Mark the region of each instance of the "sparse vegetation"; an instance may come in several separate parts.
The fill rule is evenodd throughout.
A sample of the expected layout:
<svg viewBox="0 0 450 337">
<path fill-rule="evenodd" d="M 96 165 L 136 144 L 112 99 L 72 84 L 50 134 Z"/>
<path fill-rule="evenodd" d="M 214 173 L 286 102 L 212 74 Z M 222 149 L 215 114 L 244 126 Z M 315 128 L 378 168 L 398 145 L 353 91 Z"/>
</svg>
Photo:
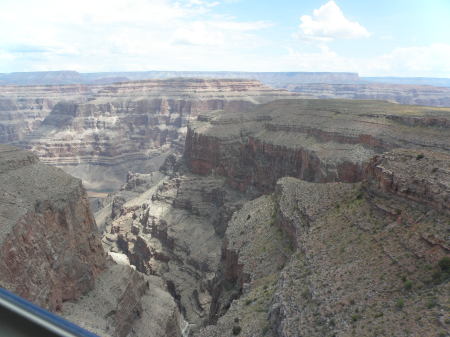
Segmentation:
<svg viewBox="0 0 450 337">
<path fill-rule="evenodd" d="M 396 303 L 396 308 L 400 310 L 404 308 L 404 300 L 402 299 L 398 299 Z"/>
<path fill-rule="evenodd" d="M 420 153 L 422 154 L 418 154 L 416 157 L 416 160 L 420 160 L 424 158 L 424 154 Z"/>
<path fill-rule="evenodd" d="M 353 322 L 355 322 L 359 320 L 360 318 L 361 320 L 361 315 L 359 314 L 353 314 L 352 317 L 351 316 Z"/>
<path fill-rule="evenodd" d="M 404 286 L 405 290 L 411 290 L 413 286 L 413 282 L 411 280 L 407 280 L 404 282 Z"/>
<path fill-rule="evenodd" d="M 437 302 L 435 298 L 429 298 L 426 305 L 427 309 L 431 309 L 435 307 L 437 304 Z"/>
<path fill-rule="evenodd" d="M 450 272 L 450 257 L 446 256 L 447 257 L 443 257 L 438 263 L 438 264 L 442 271 L 443 272 L 447 273 Z"/>
<path fill-rule="evenodd" d="M 437 284 L 441 283 L 449 279 L 450 277 L 450 257 L 443 257 L 438 263 L 437 267 L 433 273 L 432 276 L 433 281 Z"/>
</svg>

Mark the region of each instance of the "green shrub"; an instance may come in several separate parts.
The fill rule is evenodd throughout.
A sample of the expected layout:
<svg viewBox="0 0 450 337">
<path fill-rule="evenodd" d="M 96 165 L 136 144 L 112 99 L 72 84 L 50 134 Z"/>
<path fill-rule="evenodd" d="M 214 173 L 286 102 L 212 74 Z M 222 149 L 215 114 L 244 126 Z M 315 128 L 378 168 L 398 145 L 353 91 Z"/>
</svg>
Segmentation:
<svg viewBox="0 0 450 337">
<path fill-rule="evenodd" d="M 418 154 L 416 157 L 416 160 L 419 160 L 424 158 L 424 154 L 420 153 L 422 154 Z"/>
<path fill-rule="evenodd" d="M 353 316 L 352 314 L 352 318 L 351 316 L 353 322 L 354 322 L 358 321 L 361 317 L 362 316 L 358 314 L 354 314 Z"/>
<path fill-rule="evenodd" d="M 430 309 L 434 308 L 437 304 L 437 302 L 435 298 L 429 298 L 426 305 L 427 308 Z"/>
<path fill-rule="evenodd" d="M 443 272 L 447 273 L 450 272 L 450 257 L 446 257 L 448 256 L 444 257 L 438 262 L 438 264 L 442 271 Z"/>
<path fill-rule="evenodd" d="M 403 310 L 404 304 L 404 300 L 402 299 L 398 299 L 396 303 L 396 307 L 401 310 L 402 308 Z"/>
<path fill-rule="evenodd" d="M 238 335 L 240 334 L 241 330 L 242 330 L 240 326 L 234 326 L 232 330 L 233 335 L 237 336 Z"/>
<path fill-rule="evenodd" d="M 406 280 L 404 283 L 404 288 L 407 290 L 411 290 L 413 286 L 413 284 L 411 280 Z"/>
</svg>

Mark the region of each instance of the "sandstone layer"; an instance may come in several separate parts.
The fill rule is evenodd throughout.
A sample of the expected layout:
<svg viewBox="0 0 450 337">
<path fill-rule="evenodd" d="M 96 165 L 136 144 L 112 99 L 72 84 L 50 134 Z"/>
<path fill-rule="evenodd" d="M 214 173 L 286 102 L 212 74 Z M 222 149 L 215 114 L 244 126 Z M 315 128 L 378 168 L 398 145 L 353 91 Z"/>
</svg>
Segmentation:
<svg viewBox="0 0 450 337">
<path fill-rule="evenodd" d="M 70 176 L 60 169 L 41 164 L 34 154 L 10 146 L 0 145 L 0 183 L 2 187 L 0 198 L 0 285 L 36 304 L 70 319 L 101 336 L 123 337 L 128 336 L 146 336 L 150 337 L 181 336 L 182 317 L 173 299 L 160 279 L 148 277 L 136 271 L 128 264 L 120 265 L 107 258 L 102 246 L 95 221 L 90 209 L 86 194 L 80 180 Z M 115 258 L 123 264 L 123 260 Z"/>
<path fill-rule="evenodd" d="M 226 177 L 230 185 L 244 191 L 254 189 L 264 192 L 272 191 L 277 180 L 284 176 L 291 176 L 314 182 L 354 182 L 361 181 L 365 163 L 376 154 L 399 147 L 423 149 L 434 149 L 445 153 L 449 153 L 450 136 L 449 127 L 450 109 L 399 105 L 378 101 L 334 100 L 281 100 L 257 106 L 246 113 L 220 111 L 199 116 L 195 122 L 191 123 L 188 130 L 184 157 L 188 166 L 194 173 L 203 174 L 215 173 Z"/>
</svg>

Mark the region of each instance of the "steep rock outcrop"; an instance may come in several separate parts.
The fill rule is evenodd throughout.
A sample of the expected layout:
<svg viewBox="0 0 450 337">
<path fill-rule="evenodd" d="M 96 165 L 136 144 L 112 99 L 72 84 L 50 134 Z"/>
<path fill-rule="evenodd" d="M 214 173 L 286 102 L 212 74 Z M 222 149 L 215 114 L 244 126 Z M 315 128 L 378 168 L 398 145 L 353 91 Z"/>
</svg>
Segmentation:
<svg viewBox="0 0 450 337">
<path fill-rule="evenodd" d="M 90 211 L 85 192 L 80 181 L 71 177 L 59 169 L 48 167 L 40 163 L 35 155 L 12 147 L 0 145 L 0 172 L 2 191 L 1 233 L 0 256 L 0 276 L 2 285 L 14 292 L 50 310 L 60 310 L 63 301 L 75 299 L 93 289 L 95 277 L 105 268 L 105 256 L 96 231 L 95 221 Z"/>
<path fill-rule="evenodd" d="M 431 189 L 420 197 L 411 198 L 400 186 L 410 185 L 411 195 L 418 191 L 422 182 L 420 171 L 428 172 L 436 167 L 445 173 L 450 162 L 449 154 L 411 150 L 395 150 L 373 160 L 365 171 L 363 184 L 311 183 L 291 178 L 280 178 L 272 196 L 263 196 L 246 204 L 233 217 L 226 232 L 227 246 L 238 256 L 232 259 L 246 277 L 246 281 L 229 284 L 226 289 L 240 288 L 241 293 L 230 302 L 224 291 L 218 299 L 227 306 L 215 324 L 205 328 L 197 335 L 206 337 L 243 335 L 287 337 L 302 336 L 371 336 L 375 333 L 382 336 L 435 336 L 448 334 L 448 317 L 449 272 L 443 261 L 450 258 L 448 235 L 448 214 L 436 200 L 444 200 L 449 190 L 448 179 L 443 175 L 429 178 Z M 388 170 L 398 183 L 387 183 L 377 172 Z M 282 258 L 281 262 L 264 264 L 278 254 Z M 265 241 L 266 236 L 270 238 L 270 245 Z M 422 158 L 416 159 L 418 154 L 423 154 Z"/>
<path fill-rule="evenodd" d="M 124 337 L 129 336 L 146 336 L 150 337 L 181 336 L 182 318 L 176 305 L 160 279 L 148 277 L 137 272 L 128 265 L 120 265 L 107 258 L 102 246 L 95 221 L 90 209 L 86 194 L 80 180 L 73 178 L 60 169 L 41 164 L 34 154 L 6 145 L 0 145 L 0 183 L 2 187 L 0 194 L 0 285 L 5 288 L 51 311 L 55 311 L 102 336 Z M 124 260 L 113 256 L 122 264 Z"/>
</svg>

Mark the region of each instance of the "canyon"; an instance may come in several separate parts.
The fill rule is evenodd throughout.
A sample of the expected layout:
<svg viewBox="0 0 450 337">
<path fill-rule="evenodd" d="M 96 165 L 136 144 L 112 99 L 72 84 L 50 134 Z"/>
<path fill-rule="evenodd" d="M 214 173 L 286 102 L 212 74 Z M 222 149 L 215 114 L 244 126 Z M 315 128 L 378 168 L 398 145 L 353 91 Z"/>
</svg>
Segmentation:
<svg viewBox="0 0 450 337">
<path fill-rule="evenodd" d="M 183 157 L 169 157 L 158 173 L 129 175 L 127 182 L 120 191 L 111 195 L 96 214 L 97 223 L 106 229 L 103 239 L 105 250 L 126 254 L 130 262 L 143 272 L 160 276 L 166 281 L 190 325 L 190 334 L 194 336 L 279 336 L 370 335 L 373 330 L 380 335 L 402 335 L 421 336 L 429 332 L 443 333 L 447 329 L 448 276 L 438 263 L 449 257 L 448 229 L 449 187 L 449 109 L 401 105 L 377 101 L 331 100 L 280 100 L 259 105 L 247 111 L 215 111 L 198 115 L 189 125 Z"/>
<path fill-rule="evenodd" d="M 12 144 L 30 150 L 38 155 L 42 162 L 62 167 L 71 174 L 82 179 L 89 191 L 108 192 L 118 189 L 124 181 L 128 170 L 143 172 L 157 170 L 169 153 L 182 151 L 187 123 L 199 113 L 220 109 L 244 111 L 253 105 L 281 98 L 298 97 L 300 95 L 282 90 L 276 90 L 251 80 L 232 80 L 173 79 L 130 82 L 107 85 L 14 86 L 0 86 L 0 142 Z"/>
<path fill-rule="evenodd" d="M 24 148 L 29 152 L 7 145 L 0 145 L 0 180 L 3 187 L 0 208 L 0 284 L 6 288 L 102 336 L 277 336 L 445 336 L 449 334 L 450 254 L 450 108 L 440 107 L 448 102 L 434 97 L 446 93 L 414 94 L 414 87 L 398 86 L 371 84 L 363 88 L 365 100 L 320 98 L 340 97 L 357 98 L 363 93 L 354 94 L 342 84 L 307 85 L 297 92 L 271 88 L 255 80 L 179 78 L 103 84 L 73 84 L 0 87 L 0 141 Z M 91 192 L 110 192 L 89 201 L 82 182 L 59 169 L 83 179 L 83 184 Z M 437 106 L 405 105 L 370 99 L 385 99 Z M 24 280 L 23 272 L 34 276 Z"/>
</svg>

